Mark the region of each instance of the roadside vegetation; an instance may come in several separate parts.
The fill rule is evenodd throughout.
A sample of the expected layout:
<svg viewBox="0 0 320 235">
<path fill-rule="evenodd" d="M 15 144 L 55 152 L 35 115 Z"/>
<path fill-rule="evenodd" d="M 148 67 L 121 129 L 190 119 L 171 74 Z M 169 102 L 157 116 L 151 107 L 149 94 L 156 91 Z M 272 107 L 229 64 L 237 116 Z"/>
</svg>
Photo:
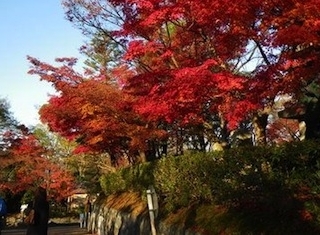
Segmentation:
<svg viewBox="0 0 320 235">
<path fill-rule="evenodd" d="M 103 192 L 107 195 L 123 195 L 131 192 L 145 197 L 146 190 L 151 184 L 156 188 L 160 204 L 159 219 L 209 234 L 319 234 L 320 224 L 319 186 L 320 176 L 320 75 L 320 4 L 316 0 L 292 1 L 191 0 L 187 1 L 155 0 L 62 0 L 66 18 L 89 39 L 79 50 L 85 57 L 84 68 L 79 70 L 76 58 L 57 58 L 53 65 L 31 55 L 27 57 L 30 64 L 29 73 L 51 84 L 56 91 L 38 111 L 43 126 L 28 128 L 16 122 L 9 111 L 9 103 L 4 99 L 0 99 L 0 189 L 11 202 L 16 202 L 32 188 L 40 185 L 48 189 L 50 200 L 65 202 L 75 188 L 84 188 L 93 194 Z"/>
<path fill-rule="evenodd" d="M 151 184 L 155 187 L 160 202 L 159 218 L 173 224 L 204 232 L 204 234 L 319 234 L 320 224 L 320 206 L 319 202 L 320 178 L 320 146 L 318 141 L 307 141 L 303 142 L 290 143 L 277 147 L 255 147 L 230 149 L 222 152 L 202 153 L 189 153 L 183 156 L 170 156 L 156 161 L 127 168 L 100 177 L 101 186 L 106 195 L 119 194 L 126 192 L 139 192 L 144 197 L 146 190 Z"/>
</svg>

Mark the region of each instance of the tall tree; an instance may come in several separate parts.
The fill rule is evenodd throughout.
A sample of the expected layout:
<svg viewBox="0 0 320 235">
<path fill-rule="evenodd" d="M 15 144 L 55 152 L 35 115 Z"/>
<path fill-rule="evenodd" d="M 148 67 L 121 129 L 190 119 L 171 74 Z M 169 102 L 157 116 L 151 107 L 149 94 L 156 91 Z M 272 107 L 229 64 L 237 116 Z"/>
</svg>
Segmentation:
<svg viewBox="0 0 320 235">
<path fill-rule="evenodd" d="M 30 73 L 41 75 L 41 78 L 53 83 L 55 87 L 61 94 L 51 97 L 48 104 L 43 106 L 40 110 L 41 120 L 46 123 L 54 131 L 71 140 L 75 140 L 80 144 L 77 151 L 108 153 L 111 157 L 113 163 L 116 164 L 117 159 L 125 155 L 129 158 L 129 162 L 134 162 L 136 156 L 139 156 L 139 150 L 146 149 L 146 140 L 154 138 L 163 135 L 161 131 L 154 130 L 153 125 L 148 125 L 137 115 L 132 111 L 131 104 L 133 101 L 131 96 L 122 92 L 118 84 L 111 79 L 106 78 L 106 73 L 101 73 L 82 76 L 74 71 L 72 67 L 73 63 L 69 65 L 69 58 L 61 61 L 68 63 L 58 67 L 54 67 L 30 57 L 29 59 L 33 65 Z"/>
<path fill-rule="evenodd" d="M 99 6 L 103 5 L 102 1 L 95 1 L 91 4 L 87 1 L 64 1 L 69 19 L 86 32 L 91 31 L 104 31 L 125 50 L 124 62 L 130 68 L 135 67 L 135 74 L 125 81 L 125 90 L 138 97 L 134 109 L 152 122 L 163 123 L 177 129 L 170 133 L 188 132 L 191 127 L 190 135 L 197 129 L 201 133 L 194 133 L 201 139 L 205 131 L 207 140 L 212 134 L 211 121 L 213 116 L 219 116 L 223 118 L 222 122 L 233 128 L 243 119 L 247 117 L 247 112 L 254 110 L 263 105 L 259 103 L 256 96 L 244 93 L 250 88 L 247 77 L 239 74 L 239 69 L 245 62 L 239 62 L 240 57 L 249 57 L 246 46 L 253 41 L 252 37 L 254 30 L 250 30 L 255 23 L 258 4 L 245 3 L 245 7 L 249 8 L 247 16 L 245 11 L 238 11 L 240 15 L 235 16 L 234 11 L 238 7 L 233 3 L 227 4 L 214 1 L 191 1 L 185 2 L 163 1 L 110 1 L 106 3 L 115 14 L 109 13 Z M 106 22 L 115 22 L 114 27 L 104 27 Z M 199 128 L 192 128 L 204 123 L 210 124 Z M 125 39 L 130 39 L 128 43 L 121 43 Z M 100 9 L 98 14 L 96 8 Z M 213 17 L 217 21 L 212 21 Z"/>
<path fill-rule="evenodd" d="M 0 152 L 5 152 L 6 149 L 11 145 L 9 136 L 10 136 L 14 133 L 19 136 L 19 129 L 23 129 L 26 128 L 22 125 L 18 125 L 18 123 L 14 118 L 11 112 L 10 111 L 10 106 L 9 102 L 5 99 L 0 99 Z"/>
<path fill-rule="evenodd" d="M 9 102 L 5 99 L 0 99 L 0 127 L 3 128 L 5 126 L 9 126 L 13 124 L 15 122 L 10 111 L 10 107 Z"/>
<path fill-rule="evenodd" d="M 33 134 L 36 138 L 39 143 L 45 151 L 43 157 L 50 161 L 51 163 L 60 168 L 59 173 L 61 169 L 63 169 L 73 176 L 75 186 L 85 188 L 92 193 L 95 192 L 99 193 L 99 178 L 103 172 L 110 171 L 114 170 L 111 164 L 109 156 L 99 156 L 83 153 L 78 145 L 75 141 L 71 141 L 67 139 L 56 133 L 50 132 L 47 126 L 42 125 L 38 124 L 32 131 Z M 50 174 L 52 174 L 52 170 L 50 170 Z"/>
<path fill-rule="evenodd" d="M 46 149 L 42 147 L 38 140 L 33 135 L 28 134 L 17 140 L 17 144 L 11 147 L 10 152 L 6 157 L 2 159 L 0 179 L 0 190 L 8 190 L 14 194 L 16 193 L 25 191 L 31 188 L 34 188 L 38 186 L 42 186 L 48 190 L 51 198 L 55 200 L 62 200 L 68 196 L 74 187 L 74 180 L 71 174 L 59 164 L 53 162 L 46 158 L 47 154 Z"/>
<path fill-rule="evenodd" d="M 76 143 L 68 140 L 57 134 L 53 132 L 50 132 L 47 126 L 40 124 L 39 124 L 33 128 L 32 132 L 35 137 L 39 142 L 42 147 L 46 150 L 46 158 L 47 158 L 54 162 L 59 162 L 63 163 L 64 158 L 66 158 L 72 154 L 77 145 Z"/>
<path fill-rule="evenodd" d="M 60 60 L 66 64 L 59 69 L 29 57 L 34 67 L 31 72 L 40 75 L 42 79 L 52 82 L 58 91 L 63 92 L 57 97 L 53 97 L 48 105 L 42 109 L 42 115 L 51 128 L 67 136 L 77 136 L 87 147 L 97 150 L 111 146 L 110 152 L 121 146 L 120 152 L 137 142 L 142 146 L 152 137 L 156 128 L 166 131 L 170 141 L 175 142 L 178 154 L 186 141 L 197 140 L 196 146 L 205 149 L 207 145 L 206 141 L 228 136 L 227 132 L 238 127 L 242 121 L 255 120 L 253 126 L 261 136 L 256 139 L 266 140 L 263 135 L 267 122 L 268 109 L 278 95 L 289 93 L 294 98 L 298 98 L 303 88 L 311 82 L 317 82 L 318 68 L 318 22 L 317 18 L 320 8 L 317 0 L 299 1 L 270 1 L 257 2 L 236 0 L 230 1 L 205 1 L 121 0 L 104 1 L 98 0 L 63 0 L 67 18 L 75 24 L 87 35 L 103 38 L 101 45 L 107 49 L 111 42 L 122 57 L 116 57 L 116 68 L 112 68 L 101 61 L 102 66 L 114 70 L 90 76 L 78 74 L 72 70 L 73 60 L 68 59 Z M 159 141 L 162 136 L 156 134 L 154 140 Z M 146 127 L 151 127 L 153 131 L 149 135 Z M 245 65 L 253 67 L 245 72 Z M 111 132 L 103 130 L 96 126 L 102 126 Z M 148 141 L 149 146 L 155 145 L 152 141 Z"/>
</svg>

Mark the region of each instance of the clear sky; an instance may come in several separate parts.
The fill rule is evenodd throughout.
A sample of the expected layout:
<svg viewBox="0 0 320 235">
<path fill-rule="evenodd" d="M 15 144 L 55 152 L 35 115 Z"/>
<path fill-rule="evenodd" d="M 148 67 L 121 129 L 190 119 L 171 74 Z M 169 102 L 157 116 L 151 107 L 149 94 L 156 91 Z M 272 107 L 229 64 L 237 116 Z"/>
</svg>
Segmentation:
<svg viewBox="0 0 320 235">
<path fill-rule="evenodd" d="M 58 57 L 80 57 L 79 50 L 85 39 L 81 32 L 65 19 L 64 12 L 60 0 L 0 0 L 0 97 L 8 100 L 11 106 L 11 111 L 17 121 L 28 126 L 39 123 L 38 108 L 47 102 L 49 95 L 54 93 L 54 90 L 48 82 L 40 81 L 36 75 L 28 75 L 29 64 L 25 56 L 29 55 L 37 58 L 44 62 L 53 63 L 54 59 Z"/>
</svg>

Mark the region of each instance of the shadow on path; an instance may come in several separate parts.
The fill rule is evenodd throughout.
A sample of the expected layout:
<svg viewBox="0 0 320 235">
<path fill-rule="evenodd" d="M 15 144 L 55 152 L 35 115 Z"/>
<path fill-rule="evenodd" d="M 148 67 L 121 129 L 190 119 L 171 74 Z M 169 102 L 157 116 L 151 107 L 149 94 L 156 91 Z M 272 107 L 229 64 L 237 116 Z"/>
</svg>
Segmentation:
<svg viewBox="0 0 320 235">
<path fill-rule="evenodd" d="M 89 234 L 87 230 L 83 228 L 79 228 L 79 226 L 77 225 L 57 225 L 55 226 L 50 226 L 48 230 L 48 235 L 85 235 Z M 20 228 L 14 229 L 16 228 L 12 228 L 3 230 L 2 231 L 1 235 L 25 235 L 26 233 L 26 228 Z"/>
</svg>

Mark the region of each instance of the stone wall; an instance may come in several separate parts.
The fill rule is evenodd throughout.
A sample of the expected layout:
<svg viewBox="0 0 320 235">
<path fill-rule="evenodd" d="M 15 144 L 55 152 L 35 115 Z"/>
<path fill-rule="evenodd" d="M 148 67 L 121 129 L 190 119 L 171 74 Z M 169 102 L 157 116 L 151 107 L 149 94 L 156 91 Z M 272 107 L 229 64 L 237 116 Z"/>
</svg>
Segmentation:
<svg viewBox="0 0 320 235">
<path fill-rule="evenodd" d="M 123 194 L 115 196 L 100 196 L 95 202 L 88 226 L 88 230 L 100 235 L 151 235 L 149 215 L 146 203 L 136 193 L 134 196 L 131 194 Z M 170 226 L 160 221 L 156 225 L 157 235 L 200 235 L 202 234 L 186 230 L 186 229 L 170 225 Z"/>
</svg>

